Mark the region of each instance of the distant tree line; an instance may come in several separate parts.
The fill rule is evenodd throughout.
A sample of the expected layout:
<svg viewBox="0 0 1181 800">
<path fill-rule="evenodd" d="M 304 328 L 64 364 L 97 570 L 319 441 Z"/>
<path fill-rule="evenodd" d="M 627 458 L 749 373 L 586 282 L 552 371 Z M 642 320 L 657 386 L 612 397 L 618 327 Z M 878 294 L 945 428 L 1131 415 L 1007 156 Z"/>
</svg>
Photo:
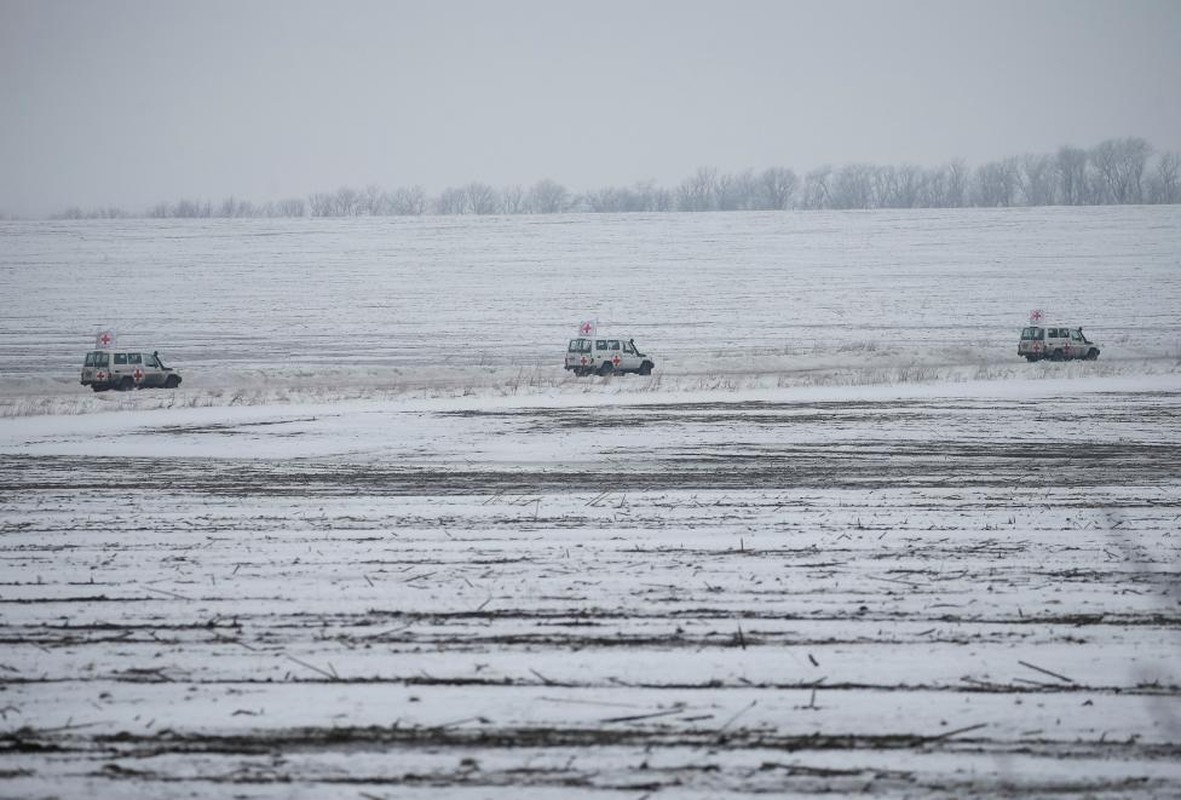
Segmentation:
<svg viewBox="0 0 1181 800">
<path fill-rule="evenodd" d="M 1181 153 L 1156 153 L 1144 138 L 1107 139 L 1089 150 L 1064 145 L 1054 154 L 1016 156 L 970 168 L 961 158 L 933 168 L 855 163 L 838 167 L 822 166 L 801 176 L 789 168 L 777 167 L 728 175 L 704 166 L 670 190 L 651 181 L 575 194 L 553 180 L 543 180 L 527 188 L 517 185 L 498 188 L 479 182 L 447 188 L 432 198 L 420 185 L 387 191 L 373 184 L 360 191 L 348 186 L 329 192 L 261 204 L 230 197 L 219 203 L 191 200 L 157 204 L 145 212 L 151 218 L 320 217 L 519 214 L 736 211 L 741 210 L 822 210 L 1148 204 L 1181 204 Z M 73 207 L 55 216 L 61 219 L 136 217 L 113 207 L 89 211 Z"/>
</svg>

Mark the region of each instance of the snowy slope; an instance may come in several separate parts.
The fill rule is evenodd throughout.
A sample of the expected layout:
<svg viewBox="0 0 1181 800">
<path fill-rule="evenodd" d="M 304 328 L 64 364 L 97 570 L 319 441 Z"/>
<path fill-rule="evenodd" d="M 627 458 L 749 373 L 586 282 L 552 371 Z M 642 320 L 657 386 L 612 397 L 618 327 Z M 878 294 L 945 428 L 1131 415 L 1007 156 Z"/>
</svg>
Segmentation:
<svg viewBox="0 0 1181 800">
<path fill-rule="evenodd" d="M 301 220 L 0 222 L 0 293 L 8 300 L 0 336 L 0 414 L 104 408 L 123 399 L 81 400 L 76 374 L 97 330 L 113 326 L 124 346 L 158 349 L 186 375 L 182 404 L 201 405 L 398 393 L 518 392 L 523 387 L 561 385 L 563 345 L 580 319 L 598 318 L 602 331 L 630 334 L 658 361 L 657 379 L 667 388 L 841 384 L 1038 376 L 1045 368 L 1015 359 L 1015 337 L 1031 308 L 1045 309 L 1049 318 L 1083 326 L 1105 351 L 1089 375 L 1173 371 L 1181 356 L 1181 213 L 1174 207 L 883 212 Z"/>
<path fill-rule="evenodd" d="M 841 214 L 296 221 L 3 223 L 0 276 L 6 307 L 0 345 L 0 795 L 16 797 L 643 797 L 791 796 L 827 792 L 885 797 L 1069 796 L 1151 798 L 1181 794 L 1180 568 L 1181 560 L 1181 221 L 1173 208 Z M 180 390 L 93 394 L 77 385 L 77 362 L 97 327 L 112 325 L 125 345 L 158 348 L 187 376 Z M 569 379 L 557 365 L 576 320 L 631 333 L 659 362 L 653 377 Z M 1105 349 L 1097 363 L 1027 364 L 1015 356 L 1016 332 L 1031 307 L 1082 325 Z"/>
</svg>

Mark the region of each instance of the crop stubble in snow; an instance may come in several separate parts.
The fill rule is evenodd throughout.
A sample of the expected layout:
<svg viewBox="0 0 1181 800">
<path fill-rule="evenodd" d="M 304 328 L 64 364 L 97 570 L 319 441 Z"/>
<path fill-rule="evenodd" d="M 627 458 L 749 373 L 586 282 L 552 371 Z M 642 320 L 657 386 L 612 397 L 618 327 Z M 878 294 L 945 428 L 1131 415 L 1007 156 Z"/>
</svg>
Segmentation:
<svg viewBox="0 0 1181 800">
<path fill-rule="evenodd" d="M 1181 794 L 1177 576 L 1181 475 L 1178 374 L 1181 220 L 1174 207 L 480 219 L 0 223 L 0 290 L 9 299 L 0 347 L 0 797 L 417 797 L 619 797 L 864 792 L 877 796 L 1061 795 L 1151 797 Z M 179 392 L 82 393 L 77 366 L 94 330 L 96 275 L 117 295 L 168 298 L 114 320 L 124 345 L 158 348 L 186 373 Z M 589 316 L 636 339 L 659 360 L 653 378 L 571 380 L 556 365 L 573 322 Z M 1105 346 L 1096 363 L 1027 364 L 1016 358 L 1014 336 L 1031 305 L 1087 330 Z M 570 287 L 591 273 L 615 290 L 600 308 Z"/>
<path fill-rule="evenodd" d="M 1089 412 L 1109 420 L 1101 429 L 1065 421 L 1016 437 L 1011 426 L 1078 400 L 1045 399 L 1015 404 L 943 397 L 886 402 L 663 402 L 626 406 L 440 410 L 424 414 L 442 425 L 478 418 L 469 458 L 409 459 L 365 453 L 283 460 L 122 457 L 23 453 L 4 458 L 3 753 L 1 768 L 12 795 L 151 796 L 214 792 L 250 796 L 407 796 L 444 787 L 457 796 L 634 796 L 665 790 L 681 794 L 839 791 L 942 796 L 1005 791 L 1152 797 L 1178 790 L 1181 738 L 1177 667 L 1178 396 L 1131 392 L 1087 395 Z M 563 460 L 504 461 L 484 447 L 506 436 L 529 452 L 562 452 Z M 179 426 L 186 436 L 258 436 L 259 426 L 230 419 L 213 427 Z M 572 431 L 595 431 L 577 458 L 562 446 Z M 314 431 L 319 417 L 300 412 L 286 418 Z M 396 409 L 372 424 L 396 429 Z M 285 436 L 281 416 L 267 434 Z"/>
</svg>

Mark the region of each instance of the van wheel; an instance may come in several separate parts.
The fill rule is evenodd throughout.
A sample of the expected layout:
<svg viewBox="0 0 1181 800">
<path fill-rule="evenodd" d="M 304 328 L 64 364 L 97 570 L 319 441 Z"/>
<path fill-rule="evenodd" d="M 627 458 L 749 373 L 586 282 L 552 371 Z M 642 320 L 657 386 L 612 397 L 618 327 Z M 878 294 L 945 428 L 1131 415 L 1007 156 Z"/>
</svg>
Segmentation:
<svg viewBox="0 0 1181 800">
<path fill-rule="evenodd" d="M 175 375 L 169 375 L 166 379 L 164 384 L 164 388 L 171 389 L 175 389 L 180 384 L 181 380 L 179 376 Z"/>
<path fill-rule="evenodd" d="M 107 385 L 95 383 L 90 386 L 95 393 L 100 392 L 107 391 L 109 387 Z"/>
<path fill-rule="evenodd" d="M 1031 355 L 1024 356 L 1028 362 L 1035 362 L 1039 359 L 1035 356 Z"/>
<path fill-rule="evenodd" d="M 1099 349 L 1092 348 L 1087 352 L 1086 360 L 1090 360 L 1092 361 L 1097 359 L 1099 355 Z"/>
<path fill-rule="evenodd" d="M 134 387 L 134 380 L 129 376 L 125 376 L 120 381 L 117 387 L 119 391 L 131 391 Z"/>
<path fill-rule="evenodd" d="M 1058 362 L 1065 360 L 1065 356 L 1063 350 L 1058 349 L 1051 352 L 1050 360 Z"/>
<path fill-rule="evenodd" d="M 602 363 L 598 370 L 598 374 L 601 376 L 606 376 L 611 375 L 614 371 L 614 367 L 610 361 Z"/>
<path fill-rule="evenodd" d="M 650 375 L 652 371 L 654 365 L 648 361 L 643 361 L 638 371 L 638 374 L 644 376 Z"/>
</svg>

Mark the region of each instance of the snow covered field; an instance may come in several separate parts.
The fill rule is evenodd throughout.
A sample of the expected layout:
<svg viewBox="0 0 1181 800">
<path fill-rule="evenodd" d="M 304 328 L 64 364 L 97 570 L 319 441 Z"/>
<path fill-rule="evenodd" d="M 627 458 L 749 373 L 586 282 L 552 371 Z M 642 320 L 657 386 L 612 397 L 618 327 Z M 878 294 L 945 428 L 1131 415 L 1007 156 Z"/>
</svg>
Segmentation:
<svg viewBox="0 0 1181 800">
<path fill-rule="evenodd" d="M 6 307 L 0 341 L 0 796 L 7 797 L 679 797 L 836 792 L 915 797 L 1030 795 L 1153 797 L 1181 794 L 1181 211 L 1167 207 L 898 213 L 312 221 L 0 223 L 0 283 Z M 186 375 L 180 390 L 93 394 L 76 384 L 80 359 L 98 327 L 112 326 L 124 345 L 158 349 Z M 574 380 L 556 365 L 577 320 L 630 334 L 658 360 L 654 376 Z M 1083 327 L 1104 349 L 1098 362 L 1029 365 L 1015 357 L 1016 332 L 1033 307 Z"/>
<path fill-rule="evenodd" d="M 1104 347 L 1098 369 L 1104 374 L 1174 371 L 1181 354 L 1181 209 L 1165 206 L 896 212 L 610 215 L 279 220 L 0 222 L 0 291 L 6 302 L 0 330 L 0 414 L 69 413 L 121 405 L 126 396 L 87 397 L 77 392 L 77 373 L 98 329 L 114 328 L 127 348 L 157 349 L 183 371 L 186 391 L 166 403 L 233 404 L 410 394 L 515 393 L 524 387 L 563 385 L 560 356 L 580 319 L 598 318 L 601 331 L 632 335 L 656 360 L 663 389 L 742 388 L 1042 376 L 1046 369 L 1015 359 L 1016 337 L 1031 308 L 1046 309 L 1048 320 L 1080 325 Z"/>
</svg>

